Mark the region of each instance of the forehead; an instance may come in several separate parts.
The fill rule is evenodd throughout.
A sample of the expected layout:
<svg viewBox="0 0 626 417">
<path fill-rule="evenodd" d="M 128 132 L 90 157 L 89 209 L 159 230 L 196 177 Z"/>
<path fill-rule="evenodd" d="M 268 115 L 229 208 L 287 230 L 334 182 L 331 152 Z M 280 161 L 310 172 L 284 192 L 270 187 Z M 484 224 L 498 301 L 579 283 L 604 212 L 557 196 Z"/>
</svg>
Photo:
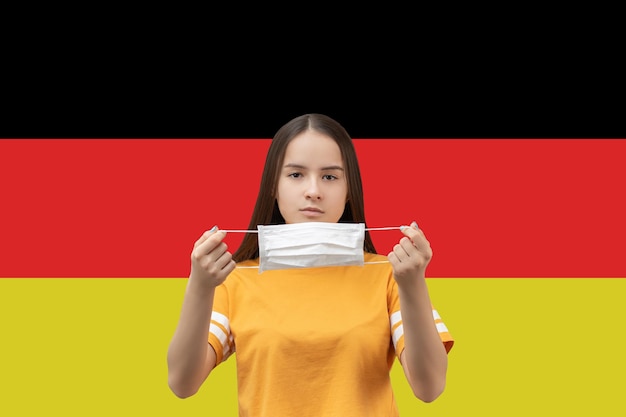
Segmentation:
<svg viewBox="0 0 626 417">
<path fill-rule="evenodd" d="M 341 150 L 338 145 L 331 137 L 313 130 L 308 130 L 293 138 L 288 145 L 285 153 L 284 164 L 297 164 L 305 166 L 332 165 L 343 166 Z"/>
</svg>

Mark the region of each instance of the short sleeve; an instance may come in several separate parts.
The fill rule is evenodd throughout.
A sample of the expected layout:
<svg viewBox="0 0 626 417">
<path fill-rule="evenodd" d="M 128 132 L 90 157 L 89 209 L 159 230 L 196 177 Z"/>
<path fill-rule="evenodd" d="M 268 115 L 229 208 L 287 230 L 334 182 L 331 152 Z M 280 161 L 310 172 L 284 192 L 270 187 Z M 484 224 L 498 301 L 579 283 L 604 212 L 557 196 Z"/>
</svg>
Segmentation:
<svg viewBox="0 0 626 417">
<path fill-rule="evenodd" d="M 388 308 L 390 325 L 391 337 L 396 354 L 399 357 L 404 349 L 404 332 L 401 313 L 399 296 L 395 280 L 391 277 L 388 287 Z M 452 348 L 454 341 L 447 327 L 443 321 L 439 313 L 435 308 L 431 306 L 433 315 L 433 319 L 443 344 L 448 354 Z"/>
<path fill-rule="evenodd" d="M 230 321 L 228 313 L 228 293 L 226 288 L 223 284 L 216 287 L 210 325 L 208 342 L 216 353 L 216 365 L 224 361 L 236 350 L 230 328 Z"/>
</svg>

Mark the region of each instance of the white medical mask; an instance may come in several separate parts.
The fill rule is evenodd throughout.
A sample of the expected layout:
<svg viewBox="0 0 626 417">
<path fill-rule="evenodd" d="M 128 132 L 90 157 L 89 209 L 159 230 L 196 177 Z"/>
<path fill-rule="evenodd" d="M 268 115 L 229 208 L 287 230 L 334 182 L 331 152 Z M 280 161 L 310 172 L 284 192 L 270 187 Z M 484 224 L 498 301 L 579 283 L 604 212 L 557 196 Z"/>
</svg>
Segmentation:
<svg viewBox="0 0 626 417">
<path fill-rule="evenodd" d="M 301 223 L 272 225 L 258 225 L 258 231 L 232 230 L 226 230 L 226 232 L 258 232 L 259 260 L 259 273 L 268 270 L 333 266 L 361 266 L 365 265 L 363 248 L 366 226 L 362 223 L 305 222 Z M 400 227 L 386 227 L 366 230 L 387 230 L 400 229 Z M 371 263 L 382 263 L 380 262 L 367 262 Z"/>
<path fill-rule="evenodd" d="M 306 222 L 302 223 L 262 226 L 258 225 L 259 262 L 259 274 L 265 270 L 327 266 L 344 266 L 353 265 L 362 266 L 364 261 L 363 246 L 365 229 L 363 223 L 336 223 Z"/>
</svg>

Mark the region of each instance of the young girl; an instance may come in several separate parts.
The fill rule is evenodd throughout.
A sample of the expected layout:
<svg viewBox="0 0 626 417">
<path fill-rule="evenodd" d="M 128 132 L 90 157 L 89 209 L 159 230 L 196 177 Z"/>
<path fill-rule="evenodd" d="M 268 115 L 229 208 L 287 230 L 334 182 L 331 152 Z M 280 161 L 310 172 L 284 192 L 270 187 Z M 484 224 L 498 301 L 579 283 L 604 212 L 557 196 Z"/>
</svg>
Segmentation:
<svg viewBox="0 0 626 417">
<path fill-rule="evenodd" d="M 398 357 L 408 382 L 417 398 L 426 402 L 434 401 L 443 391 L 446 383 L 447 355 L 453 344 L 451 336 L 430 301 L 424 272 L 433 254 L 429 243 L 417 223 L 399 228 L 404 235 L 387 256 L 377 254 L 367 229 L 362 240 L 362 265 L 308 265 L 260 271 L 259 233 L 248 233 L 233 255 L 223 241 L 227 233 L 214 227 L 196 240 L 191 256 L 191 269 L 179 322 L 168 351 L 168 385 L 178 397 L 185 398 L 195 394 L 214 367 L 233 355 L 237 362 L 239 415 L 276 417 L 293 416 L 397 416 L 398 412 L 391 386 L 390 373 L 394 360 Z M 254 211 L 248 229 L 254 231 L 266 225 L 325 224 L 366 224 L 359 167 L 352 139 L 338 122 L 322 114 L 306 114 L 290 121 L 277 131 L 269 148 Z"/>
</svg>

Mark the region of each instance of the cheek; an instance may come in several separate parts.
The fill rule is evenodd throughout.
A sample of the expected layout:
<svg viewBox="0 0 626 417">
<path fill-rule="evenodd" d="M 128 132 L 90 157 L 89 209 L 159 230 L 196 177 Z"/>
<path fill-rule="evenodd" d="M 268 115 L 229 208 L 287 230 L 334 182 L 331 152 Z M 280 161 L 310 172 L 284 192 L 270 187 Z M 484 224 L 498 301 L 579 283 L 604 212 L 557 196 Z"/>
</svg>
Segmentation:
<svg viewBox="0 0 626 417">
<path fill-rule="evenodd" d="M 274 198 L 278 200 L 280 195 L 284 194 L 283 190 L 284 186 L 284 181 L 283 183 L 282 179 L 283 178 L 279 179 L 275 186 L 274 191 Z"/>
<path fill-rule="evenodd" d="M 333 205 L 336 206 L 337 210 L 339 210 L 343 211 L 345 207 L 345 205 L 348 201 L 349 200 L 347 192 L 343 191 L 337 191 L 332 197 Z"/>
<path fill-rule="evenodd" d="M 277 185 L 274 197 L 278 204 L 280 209 L 281 203 L 283 205 L 287 204 L 292 197 L 293 191 L 288 188 L 290 187 L 286 187 L 284 183 L 279 182 Z"/>
<path fill-rule="evenodd" d="M 347 184 L 344 184 L 343 194 L 344 198 L 344 202 L 350 201 L 349 200 L 349 194 Z"/>
<path fill-rule="evenodd" d="M 280 180 L 276 186 L 274 198 L 277 200 L 281 199 L 280 198 L 285 196 L 288 195 L 287 190 L 285 190 L 284 183 L 281 181 Z"/>
</svg>

